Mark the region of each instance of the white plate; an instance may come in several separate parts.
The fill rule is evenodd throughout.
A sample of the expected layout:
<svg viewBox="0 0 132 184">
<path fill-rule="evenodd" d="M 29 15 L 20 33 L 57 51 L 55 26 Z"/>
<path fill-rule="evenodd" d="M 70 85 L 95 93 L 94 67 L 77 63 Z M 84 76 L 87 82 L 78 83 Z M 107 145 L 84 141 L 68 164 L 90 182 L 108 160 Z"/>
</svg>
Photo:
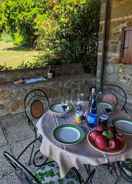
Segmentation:
<svg viewBox="0 0 132 184">
<path fill-rule="evenodd" d="M 70 104 L 61 103 L 59 104 L 52 104 L 49 109 L 51 109 L 49 110 L 57 116 L 61 117 L 65 116 L 65 115 L 73 110 L 73 106 Z"/>
<path fill-rule="evenodd" d="M 53 104 L 53 109 L 54 111 L 59 113 L 63 113 L 68 111 L 68 105 L 66 104 L 55 104 L 54 106 Z M 67 108 L 64 108 L 65 107 Z"/>
<path fill-rule="evenodd" d="M 65 144 L 75 144 L 79 143 L 85 138 L 85 134 L 83 130 L 79 127 L 75 125 L 71 124 L 63 124 L 65 125 L 61 125 L 55 128 L 53 132 L 54 138 L 58 141 Z"/>
<path fill-rule="evenodd" d="M 125 120 L 121 119 L 120 120 L 116 120 L 114 123 L 114 124 L 116 127 L 117 128 L 123 132 L 130 135 L 131 134 L 132 136 L 132 121 L 131 120 L 127 120 L 123 119 Z"/>
<path fill-rule="evenodd" d="M 59 103 L 61 104 L 55 104 L 51 105 L 50 110 L 52 110 L 54 112 L 59 113 L 63 113 L 71 111 L 73 107 L 72 106 L 71 104 Z"/>
</svg>

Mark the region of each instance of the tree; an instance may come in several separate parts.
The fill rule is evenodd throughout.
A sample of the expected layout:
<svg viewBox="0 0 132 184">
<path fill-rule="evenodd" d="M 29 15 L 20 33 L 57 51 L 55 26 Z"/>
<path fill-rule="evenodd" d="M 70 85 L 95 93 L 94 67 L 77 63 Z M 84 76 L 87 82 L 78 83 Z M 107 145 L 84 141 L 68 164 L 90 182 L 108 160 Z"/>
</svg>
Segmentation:
<svg viewBox="0 0 132 184">
<path fill-rule="evenodd" d="M 37 48 L 43 50 L 49 54 L 44 54 L 44 62 L 47 58 L 51 61 L 51 56 L 55 55 L 52 58 L 53 62 L 57 59 L 59 63 L 67 63 L 80 62 L 89 66 L 89 67 L 94 66 L 95 69 L 96 67 L 97 46 L 98 34 L 99 21 L 100 5 L 100 0 L 4 0 L 0 6 L 0 29 L 10 33 L 14 39 L 16 43 L 30 46 L 31 47 L 35 46 Z M 49 57 L 46 56 L 49 55 Z"/>
</svg>

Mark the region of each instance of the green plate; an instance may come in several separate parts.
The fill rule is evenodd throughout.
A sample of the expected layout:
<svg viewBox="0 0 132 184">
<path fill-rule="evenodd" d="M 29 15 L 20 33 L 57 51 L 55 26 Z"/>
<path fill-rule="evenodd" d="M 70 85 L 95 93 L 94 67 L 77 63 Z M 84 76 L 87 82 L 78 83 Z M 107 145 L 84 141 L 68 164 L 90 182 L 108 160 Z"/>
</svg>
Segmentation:
<svg viewBox="0 0 132 184">
<path fill-rule="evenodd" d="M 71 124 L 63 124 L 65 125 L 61 125 L 57 127 L 53 130 L 53 135 L 55 139 L 56 140 L 61 143 L 66 144 L 78 144 L 83 141 L 86 135 L 82 128 L 79 127 L 75 125 Z"/>
</svg>

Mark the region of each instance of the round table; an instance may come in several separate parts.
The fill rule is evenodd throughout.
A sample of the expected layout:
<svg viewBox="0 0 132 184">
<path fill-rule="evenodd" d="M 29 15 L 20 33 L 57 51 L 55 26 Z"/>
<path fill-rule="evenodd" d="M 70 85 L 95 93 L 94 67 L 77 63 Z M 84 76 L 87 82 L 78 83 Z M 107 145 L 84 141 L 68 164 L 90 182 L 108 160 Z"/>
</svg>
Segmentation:
<svg viewBox="0 0 132 184">
<path fill-rule="evenodd" d="M 63 118 L 59 118 L 54 115 L 51 111 L 48 111 L 41 117 L 37 123 L 38 135 L 39 133 L 42 137 L 42 142 L 40 148 L 41 153 L 45 156 L 56 161 L 58 163 L 60 170 L 60 176 L 63 177 L 72 167 L 76 167 L 78 170 L 82 165 L 86 164 L 96 166 L 110 162 L 123 161 L 127 158 L 132 158 L 132 136 L 126 136 L 127 142 L 127 147 L 125 151 L 119 154 L 112 156 L 114 155 L 103 155 L 103 154 L 96 151 L 91 148 L 86 139 L 79 144 L 69 145 L 65 145 L 58 142 L 54 139 L 53 134 L 53 129 L 57 127 L 58 125 L 63 124 L 70 123 L 74 123 L 74 116 L 72 115 L 67 115 L 67 117 Z M 88 128 L 85 123 L 81 125 L 85 127 L 87 127 Z"/>
</svg>

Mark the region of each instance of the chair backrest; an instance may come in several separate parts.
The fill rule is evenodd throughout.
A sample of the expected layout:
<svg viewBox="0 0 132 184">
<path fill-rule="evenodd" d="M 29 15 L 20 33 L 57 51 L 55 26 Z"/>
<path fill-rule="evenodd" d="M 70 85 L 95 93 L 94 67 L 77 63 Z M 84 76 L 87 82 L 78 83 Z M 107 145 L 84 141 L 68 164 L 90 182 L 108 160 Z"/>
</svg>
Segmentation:
<svg viewBox="0 0 132 184">
<path fill-rule="evenodd" d="M 28 169 L 13 156 L 9 153 L 5 151 L 3 154 L 6 159 L 12 167 L 13 167 L 18 178 L 21 182 L 23 184 L 32 184 L 32 183 L 36 184 L 40 184 L 40 182 L 38 180 L 29 169 Z"/>
<path fill-rule="evenodd" d="M 107 91 L 109 95 L 110 93 L 114 95 L 116 98 L 117 96 L 118 104 L 120 106 L 121 110 L 125 109 L 125 107 L 127 103 L 127 94 L 125 90 L 120 86 L 115 84 L 104 84 L 103 89 L 103 93 L 107 93 Z"/>
<path fill-rule="evenodd" d="M 24 99 L 24 105 L 25 113 L 29 123 L 30 123 L 31 126 L 32 124 L 33 129 L 36 130 L 36 121 L 48 110 L 49 106 L 49 100 L 47 94 L 41 89 L 34 89 L 30 91 L 26 94 L 26 95 Z"/>
</svg>

